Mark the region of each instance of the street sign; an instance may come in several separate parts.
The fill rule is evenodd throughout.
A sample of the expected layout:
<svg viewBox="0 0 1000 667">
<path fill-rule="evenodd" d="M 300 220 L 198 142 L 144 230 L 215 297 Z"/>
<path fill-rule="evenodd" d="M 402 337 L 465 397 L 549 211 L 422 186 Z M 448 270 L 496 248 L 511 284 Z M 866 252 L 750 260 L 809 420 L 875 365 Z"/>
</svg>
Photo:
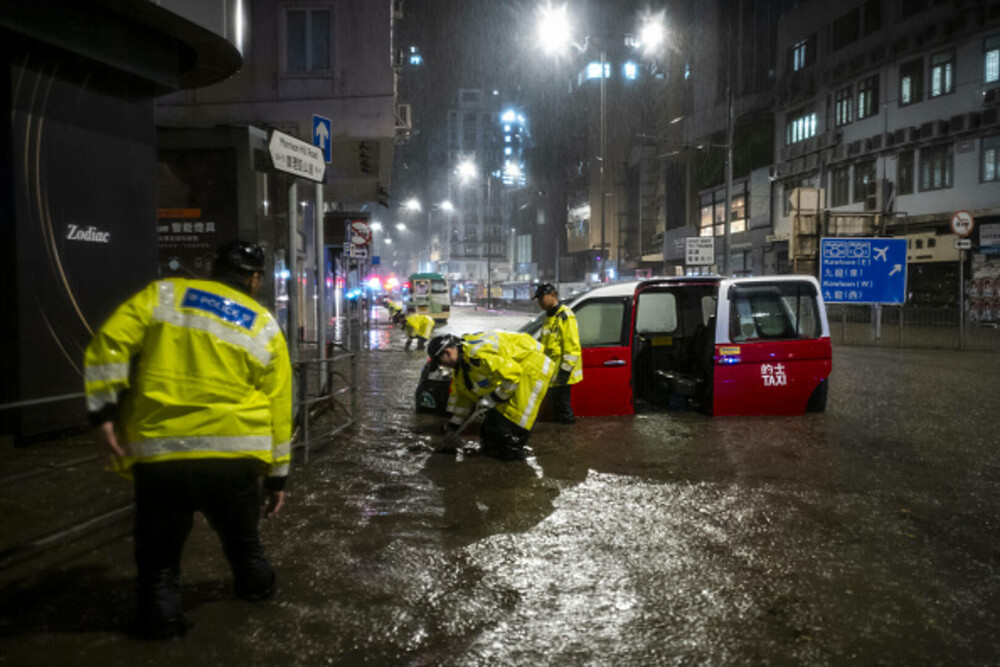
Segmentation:
<svg viewBox="0 0 1000 667">
<path fill-rule="evenodd" d="M 371 264 L 374 266 L 380 265 L 380 256 L 373 256 L 371 259 Z"/>
<path fill-rule="evenodd" d="M 961 238 L 955 240 L 955 248 L 959 250 L 970 250 L 972 246 L 972 242 L 971 239 L 965 238 Z"/>
<path fill-rule="evenodd" d="M 707 266 L 715 263 L 714 237 L 688 237 L 686 240 L 685 264 L 691 266 Z"/>
<path fill-rule="evenodd" d="M 348 236 L 349 242 L 358 247 L 364 247 L 368 246 L 372 238 L 372 233 L 369 224 L 363 220 L 350 220 L 348 228 Z"/>
<path fill-rule="evenodd" d="M 272 130 L 269 142 L 269 152 L 275 169 L 316 182 L 323 182 L 325 173 L 325 164 L 322 153 L 317 147 L 277 130 Z"/>
<path fill-rule="evenodd" d="M 357 259 L 363 259 L 368 257 L 368 249 L 363 247 L 358 247 L 351 243 L 344 243 L 344 256 L 347 257 Z"/>
<path fill-rule="evenodd" d="M 883 304 L 901 304 L 905 302 L 907 259 L 907 239 L 871 238 L 822 238 L 820 252 L 820 282 L 824 300 L 833 303 Z"/>
<path fill-rule="evenodd" d="M 957 235 L 964 237 L 970 235 L 974 227 L 974 219 L 968 211 L 961 210 L 954 213 L 950 222 L 952 231 Z"/>
<path fill-rule="evenodd" d="M 323 153 L 324 160 L 328 165 L 331 161 L 332 155 L 331 147 L 332 143 L 331 137 L 332 133 L 332 124 L 330 119 L 317 115 L 313 115 L 313 121 L 312 140 L 314 145 L 320 148 Z"/>
</svg>

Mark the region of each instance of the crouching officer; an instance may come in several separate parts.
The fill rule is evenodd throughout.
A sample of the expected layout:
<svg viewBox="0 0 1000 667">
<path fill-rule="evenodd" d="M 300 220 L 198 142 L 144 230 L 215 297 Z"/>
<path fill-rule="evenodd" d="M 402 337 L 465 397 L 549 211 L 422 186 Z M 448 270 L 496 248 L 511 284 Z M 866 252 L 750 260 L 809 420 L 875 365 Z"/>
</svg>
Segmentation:
<svg viewBox="0 0 1000 667">
<path fill-rule="evenodd" d="M 419 314 L 415 314 L 404 317 L 406 318 L 402 322 L 407 334 L 407 338 L 405 346 L 406 351 L 410 349 L 412 341 L 416 338 L 418 350 L 423 350 L 427 341 L 431 336 L 435 322 L 430 316 Z"/>
<path fill-rule="evenodd" d="M 266 516 L 276 515 L 284 503 L 284 486 L 290 463 L 291 415 L 291 371 L 286 341 L 272 315 L 252 298 L 264 280 L 265 256 L 257 244 L 236 242 L 220 247 L 213 266 L 213 280 L 169 279 L 156 281 L 118 307 L 93 338 L 85 353 L 85 391 L 99 451 L 114 470 L 135 481 L 135 555 L 137 567 L 137 633 L 150 639 L 184 635 L 187 625 L 182 614 L 179 581 L 181 552 L 196 511 L 202 511 L 218 535 L 234 576 L 236 595 L 247 600 L 264 600 L 274 595 L 277 577 L 264 556 L 258 533 L 261 504 L 260 477 L 265 474 Z"/>
<path fill-rule="evenodd" d="M 540 332 L 540 341 L 547 356 L 558 365 L 557 374 L 549 390 L 556 421 L 566 424 L 575 422 L 571 402 L 571 387 L 583 379 L 581 348 L 578 327 L 574 312 L 567 306 L 560 302 L 556 288 L 550 283 L 538 284 L 533 298 L 538 301 L 540 309 L 546 312 L 547 318 Z"/>
<path fill-rule="evenodd" d="M 427 346 L 431 361 L 454 370 L 447 409 L 452 415 L 448 426 L 453 429 L 462 424 L 476 406 L 488 410 L 481 428 L 481 437 L 484 453 L 506 461 L 525 459 L 525 446 L 556 365 L 543 354 L 541 345 L 528 334 L 501 332 L 467 334 L 461 338 L 448 334 L 434 337 Z"/>
</svg>

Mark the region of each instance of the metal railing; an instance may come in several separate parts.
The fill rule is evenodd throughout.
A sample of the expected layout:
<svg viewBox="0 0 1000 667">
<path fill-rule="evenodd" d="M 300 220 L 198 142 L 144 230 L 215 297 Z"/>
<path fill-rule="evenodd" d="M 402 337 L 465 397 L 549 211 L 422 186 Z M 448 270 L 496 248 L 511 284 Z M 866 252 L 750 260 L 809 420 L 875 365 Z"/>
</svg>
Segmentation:
<svg viewBox="0 0 1000 667">
<path fill-rule="evenodd" d="M 296 417 L 293 450 L 301 452 L 301 463 L 307 464 L 310 452 L 323 442 L 353 426 L 356 421 L 357 389 L 357 353 L 337 343 L 329 343 L 327 358 L 294 361 L 295 377 L 293 411 Z M 316 426 L 322 423 L 322 430 L 317 431 Z"/>
<path fill-rule="evenodd" d="M 833 344 L 843 345 L 988 351 L 1000 351 L 1000 327 L 991 322 L 962 321 L 960 311 L 956 308 L 927 308 L 907 306 L 880 306 L 832 304 L 828 306 L 828 316 Z"/>
</svg>

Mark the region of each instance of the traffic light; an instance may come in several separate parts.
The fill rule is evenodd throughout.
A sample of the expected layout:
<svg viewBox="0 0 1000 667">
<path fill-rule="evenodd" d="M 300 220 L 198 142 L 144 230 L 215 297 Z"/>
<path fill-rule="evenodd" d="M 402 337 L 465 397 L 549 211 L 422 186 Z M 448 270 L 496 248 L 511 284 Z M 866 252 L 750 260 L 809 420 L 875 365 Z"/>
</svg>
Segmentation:
<svg viewBox="0 0 1000 667">
<path fill-rule="evenodd" d="M 389 208 L 389 202 L 390 196 L 387 190 L 384 187 L 380 186 L 377 189 L 377 202 L 384 207 Z"/>
<path fill-rule="evenodd" d="M 371 149 L 365 141 L 361 141 L 358 145 L 358 163 L 360 172 L 364 174 L 371 174 L 372 170 L 371 159 Z"/>
</svg>

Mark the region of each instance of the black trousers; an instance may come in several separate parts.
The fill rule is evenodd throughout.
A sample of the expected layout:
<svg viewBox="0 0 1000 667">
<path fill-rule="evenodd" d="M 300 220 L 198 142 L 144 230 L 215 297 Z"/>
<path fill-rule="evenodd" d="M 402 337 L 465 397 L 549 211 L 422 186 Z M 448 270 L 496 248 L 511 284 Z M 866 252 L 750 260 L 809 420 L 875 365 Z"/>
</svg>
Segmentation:
<svg viewBox="0 0 1000 667">
<path fill-rule="evenodd" d="M 194 512 L 202 511 L 219 537 L 233 573 L 236 595 L 254 600 L 267 597 L 274 591 L 275 575 L 264 555 L 258 532 L 261 467 L 259 462 L 247 459 L 201 459 L 137 464 L 134 469 L 136 511 L 135 516 L 135 555 L 137 567 L 137 624 L 140 632 L 166 624 L 179 622 L 182 617 L 179 576 L 181 551 L 192 526 Z"/>
<path fill-rule="evenodd" d="M 525 446 L 530 435 L 530 431 L 521 427 L 504 417 L 495 409 L 491 409 L 486 414 L 480 430 L 480 436 L 484 454 L 506 461 L 522 460 L 526 458 Z"/>
<path fill-rule="evenodd" d="M 561 423 L 571 423 L 575 421 L 571 404 L 571 393 L 572 385 L 558 385 L 549 387 L 548 391 L 555 420 Z"/>
</svg>

